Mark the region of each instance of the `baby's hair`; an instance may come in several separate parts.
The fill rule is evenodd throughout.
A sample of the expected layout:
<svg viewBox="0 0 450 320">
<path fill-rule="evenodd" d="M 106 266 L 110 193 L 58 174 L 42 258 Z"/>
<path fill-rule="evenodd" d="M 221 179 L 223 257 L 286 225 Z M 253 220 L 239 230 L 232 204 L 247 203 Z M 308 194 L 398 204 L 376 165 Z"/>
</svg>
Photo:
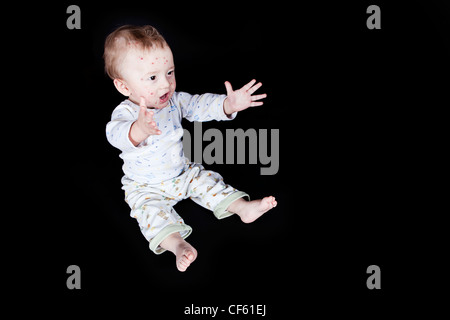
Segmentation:
<svg viewBox="0 0 450 320">
<path fill-rule="evenodd" d="M 105 70 L 109 77 L 112 79 L 120 78 L 120 76 L 118 68 L 122 59 L 124 58 L 124 54 L 127 49 L 135 48 L 144 49 L 142 50 L 150 49 L 155 46 L 162 48 L 166 46 L 167 44 L 164 38 L 157 30 L 157 29 L 149 25 L 141 26 L 125 25 L 118 28 L 110 34 L 108 36 L 105 41 L 104 53 L 103 57 L 105 62 Z"/>
</svg>

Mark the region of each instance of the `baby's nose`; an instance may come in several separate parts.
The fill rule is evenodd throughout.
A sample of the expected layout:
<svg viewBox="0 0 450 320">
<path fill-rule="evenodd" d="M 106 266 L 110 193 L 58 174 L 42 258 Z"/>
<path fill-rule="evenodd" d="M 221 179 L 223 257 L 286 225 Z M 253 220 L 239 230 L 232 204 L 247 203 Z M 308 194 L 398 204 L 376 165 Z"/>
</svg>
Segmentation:
<svg viewBox="0 0 450 320">
<path fill-rule="evenodd" d="M 163 78 L 160 85 L 161 85 L 161 88 L 165 88 L 164 89 L 169 87 L 170 83 L 168 80 L 169 79 Z"/>
</svg>

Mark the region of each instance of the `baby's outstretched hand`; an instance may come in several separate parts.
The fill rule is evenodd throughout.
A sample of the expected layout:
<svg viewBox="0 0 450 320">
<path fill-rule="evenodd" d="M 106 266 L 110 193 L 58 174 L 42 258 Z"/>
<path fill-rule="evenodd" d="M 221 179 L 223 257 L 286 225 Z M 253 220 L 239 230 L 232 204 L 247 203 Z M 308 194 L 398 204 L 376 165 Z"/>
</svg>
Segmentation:
<svg viewBox="0 0 450 320">
<path fill-rule="evenodd" d="M 256 80 L 254 79 L 238 90 L 234 91 L 231 85 L 227 80 L 225 83 L 227 93 L 227 97 L 224 102 L 224 111 L 227 115 L 231 115 L 232 113 L 241 111 L 251 107 L 259 106 L 263 105 L 263 101 L 257 101 L 267 97 L 267 94 L 253 95 L 252 94 L 263 85 L 260 81 L 255 86 Z"/>
<path fill-rule="evenodd" d="M 155 121 L 153 119 L 153 111 L 147 109 L 145 102 L 145 98 L 141 97 L 140 104 L 140 109 L 139 113 L 138 118 L 132 125 L 129 133 L 129 137 L 132 143 L 136 146 L 146 139 L 151 135 L 160 135 L 161 133 L 157 126 Z"/>
</svg>

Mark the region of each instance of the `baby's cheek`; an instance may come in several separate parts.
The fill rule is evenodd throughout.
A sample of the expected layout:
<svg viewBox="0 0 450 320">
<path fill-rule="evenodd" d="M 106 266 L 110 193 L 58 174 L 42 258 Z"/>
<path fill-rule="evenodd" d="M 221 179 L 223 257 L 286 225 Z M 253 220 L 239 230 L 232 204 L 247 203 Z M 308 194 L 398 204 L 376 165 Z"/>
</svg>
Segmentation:
<svg viewBox="0 0 450 320">
<path fill-rule="evenodd" d="M 152 105 L 155 106 L 159 103 L 159 97 L 156 92 L 149 92 L 148 97 L 148 101 L 151 102 Z"/>
<path fill-rule="evenodd" d="M 148 91 L 148 90 L 144 92 L 143 95 L 145 98 L 147 102 L 147 106 L 155 106 L 157 102 L 158 98 L 159 99 L 154 91 Z"/>
<path fill-rule="evenodd" d="M 153 101 L 155 99 L 156 95 L 156 93 L 155 92 L 150 90 L 151 91 L 147 91 L 147 97 L 149 101 Z"/>
</svg>

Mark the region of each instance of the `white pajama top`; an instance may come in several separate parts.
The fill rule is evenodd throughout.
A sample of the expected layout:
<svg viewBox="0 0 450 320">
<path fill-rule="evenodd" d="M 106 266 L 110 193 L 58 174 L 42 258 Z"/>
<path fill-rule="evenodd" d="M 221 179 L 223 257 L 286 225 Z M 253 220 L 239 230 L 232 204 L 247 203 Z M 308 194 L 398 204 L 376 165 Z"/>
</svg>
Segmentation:
<svg viewBox="0 0 450 320">
<path fill-rule="evenodd" d="M 226 95 L 209 94 L 193 95 L 183 92 L 175 92 L 169 102 L 168 106 L 162 109 L 153 109 L 153 119 L 162 133 L 158 135 L 151 135 L 136 147 L 129 139 L 129 133 L 131 126 L 138 118 L 140 107 L 129 100 L 125 100 L 113 111 L 111 120 L 106 127 L 106 135 L 109 142 L 123 152 L 119 155 L 124 160 L 123 170 L 127 178 L 140 183 L 155 184 L 178 176 L 185 171 L 188 166 L 189 161 L 184 155 L 182 140 L 183 130 L 181 123 L 182 118 L 192 121 L 231 120 L 235 118 L 236 112 L 230 118 L 223 112 L 223 105 Z"/>
</svg>

